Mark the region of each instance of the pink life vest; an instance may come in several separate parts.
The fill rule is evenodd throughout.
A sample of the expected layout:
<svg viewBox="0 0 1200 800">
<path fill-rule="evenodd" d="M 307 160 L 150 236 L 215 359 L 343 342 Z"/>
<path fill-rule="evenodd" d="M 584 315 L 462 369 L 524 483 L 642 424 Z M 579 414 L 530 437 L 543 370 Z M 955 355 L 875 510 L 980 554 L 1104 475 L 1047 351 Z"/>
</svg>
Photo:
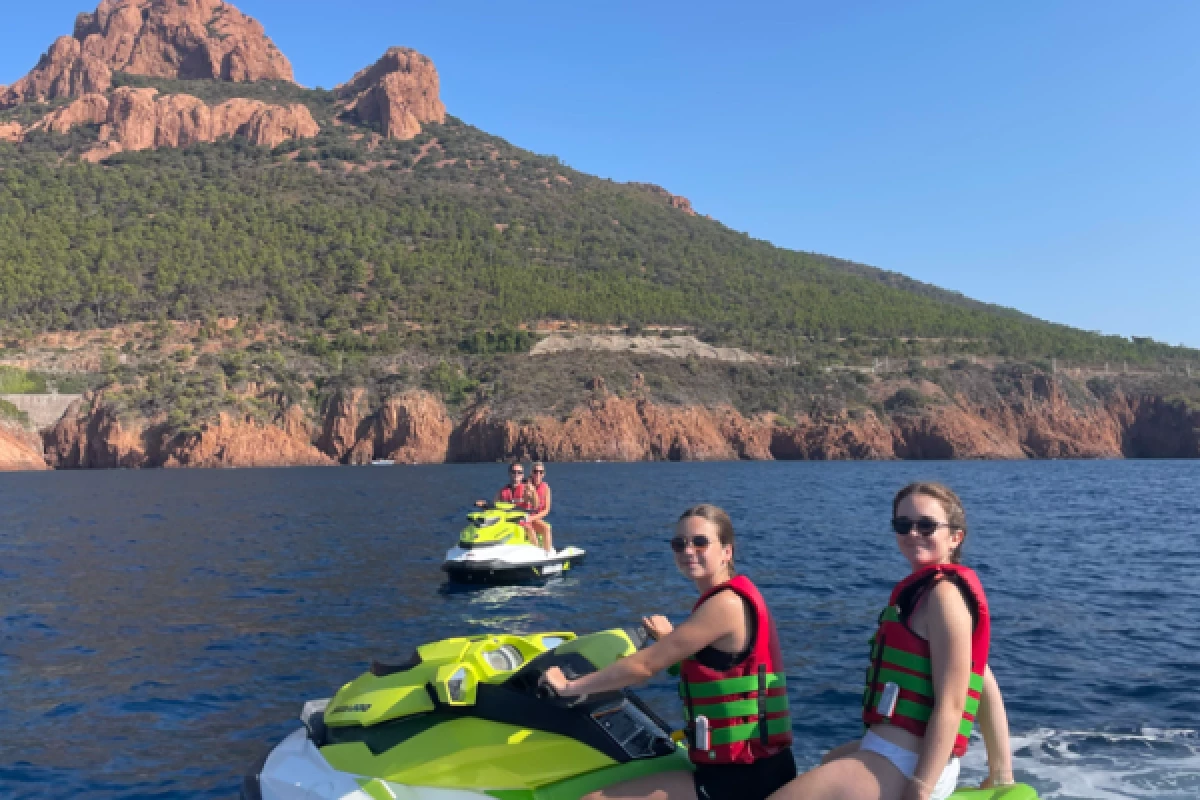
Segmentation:
<svg viewBox="0 0 1200 800">
<path fill-rule="evenodd" d="M 536 495 L 538 499 L 538 505 L 532 512 L 539 513 L 548 507 L 549 499 L 548 497 L 549 489 L 548 483 L 543 480 L 540 484 L 529 484 L 535 488 Z"/>
</svg>

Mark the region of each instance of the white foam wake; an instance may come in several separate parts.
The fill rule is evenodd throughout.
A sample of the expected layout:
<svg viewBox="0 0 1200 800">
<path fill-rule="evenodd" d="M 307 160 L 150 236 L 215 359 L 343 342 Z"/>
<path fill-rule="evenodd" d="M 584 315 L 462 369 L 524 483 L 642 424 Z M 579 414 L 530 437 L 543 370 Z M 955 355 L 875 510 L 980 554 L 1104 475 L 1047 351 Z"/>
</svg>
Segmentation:
<svg viewBox="0 0 1200 800">
<path fill-rule="evenodd" d="M 1035 787 L 1043 800 L 1195 800 L 1200 797 L 1200 732 L 1189 729 L 1142 728 L 1128 731 L 1077 731 L 1042 729 L 1011 737 L 1016 778 Z M 976 741 L 963 761 L 963 775 L 960 785 L 976 785 L 987 773 L 985 751 L 981 741 Z"/>
</svg>

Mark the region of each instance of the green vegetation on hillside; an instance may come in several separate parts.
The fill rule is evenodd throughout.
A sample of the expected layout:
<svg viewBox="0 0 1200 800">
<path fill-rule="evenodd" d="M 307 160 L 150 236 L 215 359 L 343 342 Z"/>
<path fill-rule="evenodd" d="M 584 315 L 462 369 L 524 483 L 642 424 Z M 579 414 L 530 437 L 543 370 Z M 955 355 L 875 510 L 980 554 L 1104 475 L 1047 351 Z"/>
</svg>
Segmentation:
<svg viewBox="0 0 1200 800">
<path fill-rule="evenodd" d="M 44 376 L 13 367 L 0 365 L 0 394 L 19 394 L 42 393 L 48 389 Z"/>
<path fill-rule="evenodd" d="M 321 136 L 268 151 L 237 140 L 183 149 L 121 154 L 98 166 L 75 160 L 96 132 L 85 127 L 67 136 L 44 134 L 18 145 L 0 143 L 0 316 L 9 333 L 103 326 L 154 318 L 200 319 L 219 314 L 286 323 L 313 355 L 396 352 L 410 347 L 445 353 L 515 352 L 529 347 L 510 333 L 535 320 L 558 319 L 636 326 L 659 323 L 694 327 L 703 339 L 803 359 L 819 350 L 839 352 L 845 360 L 938 353 L 1102 361 L 1197 361 L 1198 353 L 1141 339 L 1102 336 L 1040 321 L 864 266 L 774 247 L 706 219 L 686 215 L 644 189 L 592 178 L 451 119 L 409 142 L 380 141 L 369 129 L 334 123 L 332 93 L 279 84 L 228 85 L 210 82 L 165 82 L 125 76 L 125 83 L 193 93 L 212 103 L 233 95 L 308 104 L 323 125 Z"/>
</svg>

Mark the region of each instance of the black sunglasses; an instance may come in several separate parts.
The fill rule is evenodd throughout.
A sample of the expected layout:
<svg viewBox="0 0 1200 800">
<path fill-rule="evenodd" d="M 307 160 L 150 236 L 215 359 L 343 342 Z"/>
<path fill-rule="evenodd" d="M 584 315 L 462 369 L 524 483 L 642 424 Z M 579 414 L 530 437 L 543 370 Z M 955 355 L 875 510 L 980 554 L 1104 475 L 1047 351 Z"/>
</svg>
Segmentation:
<svg viewBox="0 0 1200 800">
<path fill-rule="evenodd" d="M 916 520 L 905 517 L 897 517 L 891 520 L 892 528 L 897 535 L 909 535 L 915 529 L 921 535 L 927 537 L 931 536 L 940 528 L 950 524 L 926 516 Z"/>
<path fill-rule="evenodd" d="M 690 537 L 675 537 L 670 540 L 670 545 L 672 550 L 677 553 L 683 553 L 689 544 L 697 551 L 705 549 L 711 544 L 711 540 L 708 536 L 702 535 L 697 535 Z"/>
<path fill-rule="evenodd" d="M 535 469 L 531 472 L 534 474 L 545 474 L 545 470 L 543 469 Z"/>
</svg>

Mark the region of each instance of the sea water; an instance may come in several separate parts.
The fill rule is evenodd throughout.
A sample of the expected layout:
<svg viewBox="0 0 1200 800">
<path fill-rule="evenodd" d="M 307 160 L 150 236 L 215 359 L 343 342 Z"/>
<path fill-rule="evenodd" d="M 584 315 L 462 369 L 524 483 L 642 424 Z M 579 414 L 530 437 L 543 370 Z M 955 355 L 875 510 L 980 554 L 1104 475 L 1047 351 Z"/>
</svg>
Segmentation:
<svg viewBox="0 0 1200 800">
<path fill-rule="evenodd" d="M 713 501 L 730 511 L 738 531 L 737 566 L 761 586 L 777 619 L 786 657 L 798 761 L 813 766 L 825 749 L 860 735 L 858 711 L 869 636 L 890 588 L 906 572 L 888 525 L 892 492 L 918 477 L 947 481 L 964 497 L 970 526 L 965 561 L 979 570 L 994 614 L 991 662 L 1009 708 L 1017 775 L 1049 798 L 1199 798 L 1200 792 L 1200 462 L 899 463 L 549 464 L 556 544 L 586 547 L 587 563 L 545 587 L 448 590 L 439 567 L 472 499 L 491 496 L 507 477 L 502 465 L 213 471 L 86 472 L 0 475 L 0 780 L 0 798 L 231 798 L 254 759 L 294 728 L 303 701 L 328 695 L 376 658 L 404 658 L 418 643 L 451 635 L 499 631 L 590 630 L 633 623 L 651 612 L 682 620 L 696 598 L 694 588 L 676 573 L 667 544 L 675 517 L 690 504 Z M 664 675 L 642 692 L 672 722 L 680 719 L 673 683 Z M 978 740 L 965 760 L 964 780 L 977 781 L 987 770 Z"/>
</svg>

